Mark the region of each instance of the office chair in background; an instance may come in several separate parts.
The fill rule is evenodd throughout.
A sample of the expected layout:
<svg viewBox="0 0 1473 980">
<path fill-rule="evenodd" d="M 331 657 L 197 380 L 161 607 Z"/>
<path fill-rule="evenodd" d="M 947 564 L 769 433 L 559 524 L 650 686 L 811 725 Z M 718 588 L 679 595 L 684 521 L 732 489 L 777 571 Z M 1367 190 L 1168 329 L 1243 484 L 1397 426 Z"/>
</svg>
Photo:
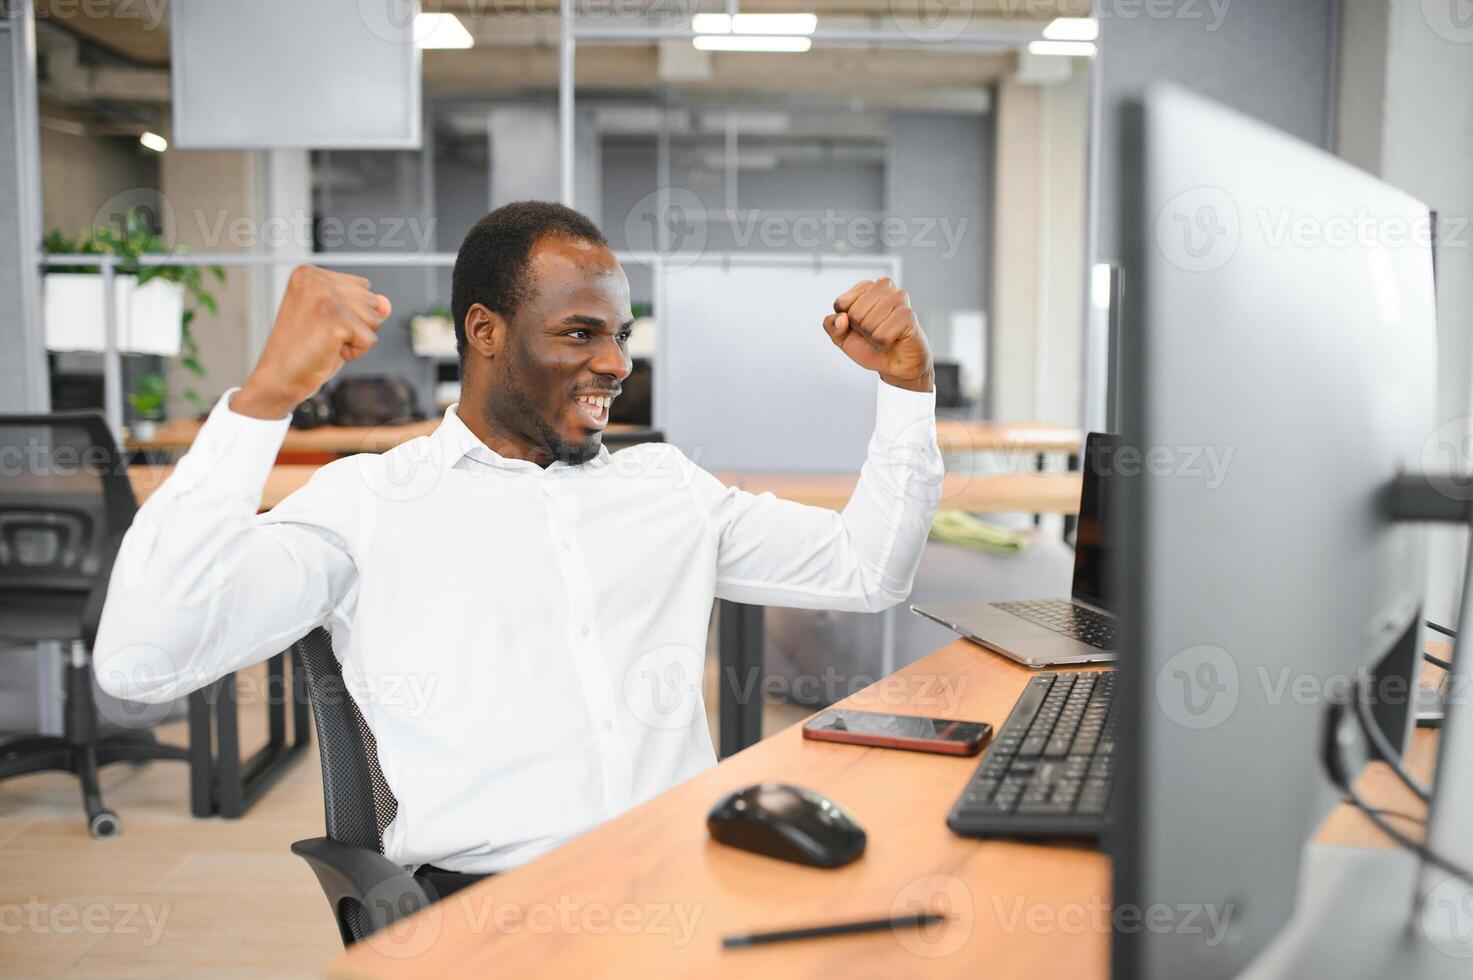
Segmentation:
<svg viewBox="0 0 1473 980">
<path fill-rule="evenodd" d="M 121 455 L 102 416 L 92 411 L 46 415 L 0 416 L 0 640 L 35 646 L 46 656 L 66 651 L 64 736 L 22 736 L 0 742 L 0 780 L 40 771 L 67 771 L 80 779 L 89 829 L 94 838 L 112 837 L 119 832 L 119 817 L 102 805 L 97 768 L 114 763 L 168 759 L 189 762 L 188 749 L 159 744 L 151 730 L 135 730 L 98 737 L 90 654 L 118 546 L 136 511 L 136 503 Z"/>
<path fill-rule="evenodd" d="M 326 836 L 292 843 L 291 850 L 308 862 L 322 886 L 346 948 L 432 902 L 414 875 L 382 856 L 382 832 L 397 813 L 397 801 L 380 771 L 375 739 L 347 689 L 327 631 L 318 627 L 296 644 L 299 661 L 305 669 L 322 764 Z"/>
</svg>

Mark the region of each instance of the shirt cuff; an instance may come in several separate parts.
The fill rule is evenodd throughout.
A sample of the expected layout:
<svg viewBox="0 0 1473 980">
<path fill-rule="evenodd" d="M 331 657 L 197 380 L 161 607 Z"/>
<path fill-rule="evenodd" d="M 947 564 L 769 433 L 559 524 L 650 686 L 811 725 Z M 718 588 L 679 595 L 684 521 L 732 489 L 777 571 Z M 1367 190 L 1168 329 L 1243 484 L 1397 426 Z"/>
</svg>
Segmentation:
<svg viewBox="0 0 1473 980">
<path fill-rule="evenodd" d="M 917 443 L 934 447 L 936 443 L 935 412 L 936 389 L 923 392 L 900 388 L 877 379 L 876 427 L 875 434 L 883 444 L 894 444 L 898 442 Z"/>
<path fill-rule="evenodd" d="M 264 420 L 239 414 L 230 409 L 229 402 L 239 388 L 232 388 L 224 393 L 211 411 L 189 449 L 176 466 L 174 474 L 160 491 L 171 490 L 180 493 L 201 488 L 216 490 L 225 495 L 247 499 L 253 508 L 258 507 L 265 484 L 290 425 L 290 416 L 275 420 Z"/>
</svg>

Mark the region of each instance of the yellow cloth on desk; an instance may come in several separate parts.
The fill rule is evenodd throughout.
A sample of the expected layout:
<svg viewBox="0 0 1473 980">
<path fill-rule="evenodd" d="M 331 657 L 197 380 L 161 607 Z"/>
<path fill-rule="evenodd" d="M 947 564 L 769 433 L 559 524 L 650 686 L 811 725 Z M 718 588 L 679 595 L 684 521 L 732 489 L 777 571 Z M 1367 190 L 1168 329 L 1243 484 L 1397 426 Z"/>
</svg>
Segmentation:
<svg viewBox="0 0 1473 980">
<path fill-rule="evenodd" d="M 983 521 L 964 511 L 942 509 L 935 515 L 929 535 L 930 539 L 989 553 L 1009 556 L 1022 554 L 1029 548 L 1030 540 L 1026 535 L 1011 531 Z"/>
</svg>

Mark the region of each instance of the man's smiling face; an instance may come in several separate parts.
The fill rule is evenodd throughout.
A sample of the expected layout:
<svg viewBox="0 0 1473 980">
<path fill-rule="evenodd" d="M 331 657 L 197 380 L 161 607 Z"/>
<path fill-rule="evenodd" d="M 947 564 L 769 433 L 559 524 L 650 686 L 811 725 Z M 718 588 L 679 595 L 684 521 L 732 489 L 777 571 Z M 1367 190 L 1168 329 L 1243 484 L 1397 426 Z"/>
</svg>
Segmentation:
<svg viewBox="0 0 1473 980">
<path fill-rule="evenodd" d="M 530 290 L 510 321 L 501 354 L 494 359 L 487 399 L 489 414 L 551 459 L 577 464 L 598 454 L 611 403 L 633 366 L 626 349 L 632 318 L 627 277 L 607 246 L 558 234 L 547 234 L 534 243 L 527 269 Z"/>
</svg>

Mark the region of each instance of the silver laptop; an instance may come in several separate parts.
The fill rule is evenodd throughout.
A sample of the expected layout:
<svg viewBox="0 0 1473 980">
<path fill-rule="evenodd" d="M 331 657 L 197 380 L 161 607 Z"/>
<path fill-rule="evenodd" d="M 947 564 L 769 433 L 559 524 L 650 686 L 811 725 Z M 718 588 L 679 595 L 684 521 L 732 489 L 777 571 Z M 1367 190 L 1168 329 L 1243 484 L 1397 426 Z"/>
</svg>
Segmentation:
<svg viewBox="0 0 1473 980">
<path fill-rule="evenodd" d="M 971 640 L 1031 668 L 1113 661 L 1115 657 L 1115 620 L 1106 590 L 1108 550 L 1105 523 L 1117 439 L 1113 435 L 1090 433 L 1087 438 L 1071 597 L 995 602 L 936 603 L 911 606 L 912 611 L 937 622 Z"/>
</svg>

